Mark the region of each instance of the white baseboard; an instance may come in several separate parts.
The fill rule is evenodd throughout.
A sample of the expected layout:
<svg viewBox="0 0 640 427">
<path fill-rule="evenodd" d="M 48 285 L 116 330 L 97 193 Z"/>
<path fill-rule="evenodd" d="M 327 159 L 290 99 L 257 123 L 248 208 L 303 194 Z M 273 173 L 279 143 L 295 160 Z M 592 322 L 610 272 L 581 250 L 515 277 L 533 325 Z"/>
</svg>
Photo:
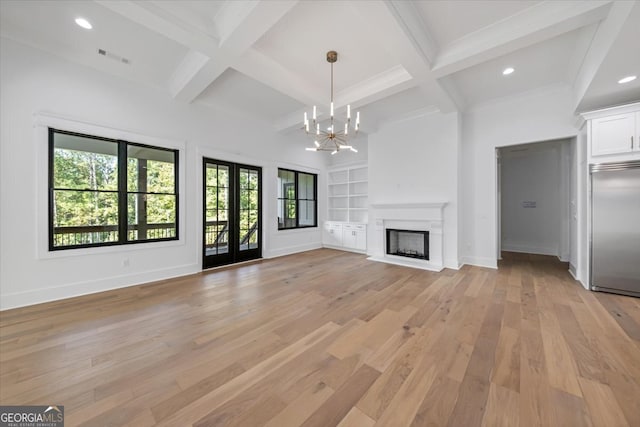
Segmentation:
<svg viewBox="0 0 640 427">
<path fill-rule="evenodd" d="M 529 246 L 525 245 L 509 244 L 502 244 L 502 251 L 532 254 L 542 255 L 559 256 L 557 248 L 543 247 Z"/>
<path fill-rule="evenodd" d="M 138 285 L 192 274 L 200 272 L 200 264 L 188 264 L 185 265 L 161 269 L 126 275 L 115 276 L 93 280 L 74 283 L 48 288 L 42 288 L 16 293 L 2 295 L 0 302 L 0 311 L 70 298 Z"/>
<path fill-rule="evenodd" d="M 444 263 L 444 267 L 450 269 L 459 270 L 462 265 L 457 259 L 445 259 Z"/>
<path fill-rule="evenodd" d="M 270 250 L 266 252 L 268 253 L 263 253 L 263 257 L 268 259 L 307 251 L 322 248 L 322 244 L 319 242 L 312 243 L 307 243 L 302 245 L 298 245 L 282 248 L 275 250 Z"/>
<path fill-rule="evenodd" d="M 465 256 L 461 258 L 461 265 L 471 265 L 475 266 L 488 268 L 497 269 L 497 261 L 495 258 L 481 257 Z"/>
<path fill-rule="evenodd" d="M 339 250 L 356 253 L 361 254 L 366 254 L 366 250 L 361 250 L 342 246 L 338 246 L 327 244 L 323 244 L 322 247 L 332 249 Z"/>
<path fill-rule="evenodd" d="M 568 270 L 571 276 L 576 280 L 578 280 L 577 275 L 577 271 L 576 267 L 572 264 L 570 262 L 569 266 L 569 270 Z"/>
<path fill-rule="evenodd" d="M 568 270 L 570 274 L 574 279 L 575 280 L 581 284 L 581 286 L 587 290 L 589 290 L 589 287 L 587 283 L 586 285 L 582 279 L 578 277 L 577 269 L 574 265 L 570 263 L 569 266 L 569 270 Z"/>
</svg>

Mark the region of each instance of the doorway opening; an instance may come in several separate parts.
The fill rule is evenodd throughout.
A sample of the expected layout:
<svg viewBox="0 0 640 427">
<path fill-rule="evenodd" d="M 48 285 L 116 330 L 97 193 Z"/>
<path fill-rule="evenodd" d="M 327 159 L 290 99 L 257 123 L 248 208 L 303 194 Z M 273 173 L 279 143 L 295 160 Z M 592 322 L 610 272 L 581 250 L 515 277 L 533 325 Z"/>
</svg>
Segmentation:
<svg viewBox="0 0 640 427">
<path fill-rule="evenodd" d="M 575 232 L 572 222 L 572 215 L 575 211 L 575 174 L 572 166 L 575 162 L 575 139 L 563 139 L 496 148 L 497 166 L 497 240 L 498 258 L 501 259 L 502 251 L 555 256 L 566 263 L 570 260 Z"/>
</svg>

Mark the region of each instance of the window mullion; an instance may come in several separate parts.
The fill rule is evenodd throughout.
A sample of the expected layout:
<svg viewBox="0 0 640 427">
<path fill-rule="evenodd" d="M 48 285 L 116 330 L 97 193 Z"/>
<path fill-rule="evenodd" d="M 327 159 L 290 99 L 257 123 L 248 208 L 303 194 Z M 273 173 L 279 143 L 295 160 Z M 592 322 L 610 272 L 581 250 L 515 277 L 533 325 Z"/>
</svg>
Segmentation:
<svg viewBox="0 0 640 427">
<path fill-rule="evenodd" d="M 48 128 L 48 148 L 49 152 L 48 157 L 49 164 L 48 168 L 49 172 L 48 179 L 48 184 L 49 192 L 48 190 L 49 206 L 49 250 L 54 249 L 54 224 L 55 220 L 54 179 L 55 170 L 54 169 L 55 165 L 54 158 L 54 136 L 55 130 L 52 128 Z"/>
<path fill-rule="evenodd" d="M 300 211 L 298 195 L 298 172 L 294 172 L 294 197 L 296 209 L 295 208 L 296 228 L 300 228 L 299 211 Z"/>
<path fill-rule="evenodd" d="M 122 244 L 126 243 L 128 239 L 128 229 L 127 225 L 128 219 L 127 207 L 128 203 L 128 186 L 127 175 L 128 171 L 127 152 L 127 141 L 118 141 L 118 242 Z"/>
</svg>

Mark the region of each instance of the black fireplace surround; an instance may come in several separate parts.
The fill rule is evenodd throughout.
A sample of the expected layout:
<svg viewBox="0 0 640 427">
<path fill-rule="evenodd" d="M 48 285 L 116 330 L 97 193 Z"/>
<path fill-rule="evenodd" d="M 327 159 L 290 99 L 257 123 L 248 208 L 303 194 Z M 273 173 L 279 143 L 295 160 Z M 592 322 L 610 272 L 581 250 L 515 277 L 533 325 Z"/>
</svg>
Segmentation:
<svg viewBox="0 0 640 427">
<path fill-rule="evenodd" d="M 394 229 L 386 229 L 386 253 L 390 255 L 401 256 L 417 259 L 429 260 L 429 231 L 404 230 Z"/>
</svg>

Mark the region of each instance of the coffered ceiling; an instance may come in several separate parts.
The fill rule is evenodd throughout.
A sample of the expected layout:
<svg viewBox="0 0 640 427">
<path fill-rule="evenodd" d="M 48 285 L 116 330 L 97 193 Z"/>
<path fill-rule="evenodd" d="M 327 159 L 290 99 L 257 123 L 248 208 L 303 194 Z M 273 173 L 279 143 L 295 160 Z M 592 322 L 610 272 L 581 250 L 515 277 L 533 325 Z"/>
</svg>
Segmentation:
<svg viewBox="0 0 640 427">
<path fill-rule="evenodd" d="M 329 65 L 324 57 L 328 50 L 338 50 L 339 57 L 335 67 L 335 97 L 338 111 L 348 103 L 365 113 L 362 130 L 370 133 L 386 122 L 435 111 L 461 111 L 490 101 L 553 85 L 567 85 L 574 91 L 576 112 L 640 99 L 640 79 L 622 86 L 616 82 L 622 77 L 640 73 L 640 5 L 638 1 L 407 1 L 403 0 L 335 1 L 280 1 L 276 0 L 178 1 L 0 1 L 0 34 L 98 70 L 158 88 L 180 102 L 195 103 L 236 110 L 272 124 L 280 132 L 300 127 L 303 110 L 316 103 L 322 116 L 326 116 L 329 99 Z M 81 15 L 93 24 L 93 30 L 84 30 L 73 23 Z M 501 71 L 512 66 L 516 72 L 504 77 Z M 104 49 L 108 55 L 98 55 L 98 49 Z"/>
</svg>

